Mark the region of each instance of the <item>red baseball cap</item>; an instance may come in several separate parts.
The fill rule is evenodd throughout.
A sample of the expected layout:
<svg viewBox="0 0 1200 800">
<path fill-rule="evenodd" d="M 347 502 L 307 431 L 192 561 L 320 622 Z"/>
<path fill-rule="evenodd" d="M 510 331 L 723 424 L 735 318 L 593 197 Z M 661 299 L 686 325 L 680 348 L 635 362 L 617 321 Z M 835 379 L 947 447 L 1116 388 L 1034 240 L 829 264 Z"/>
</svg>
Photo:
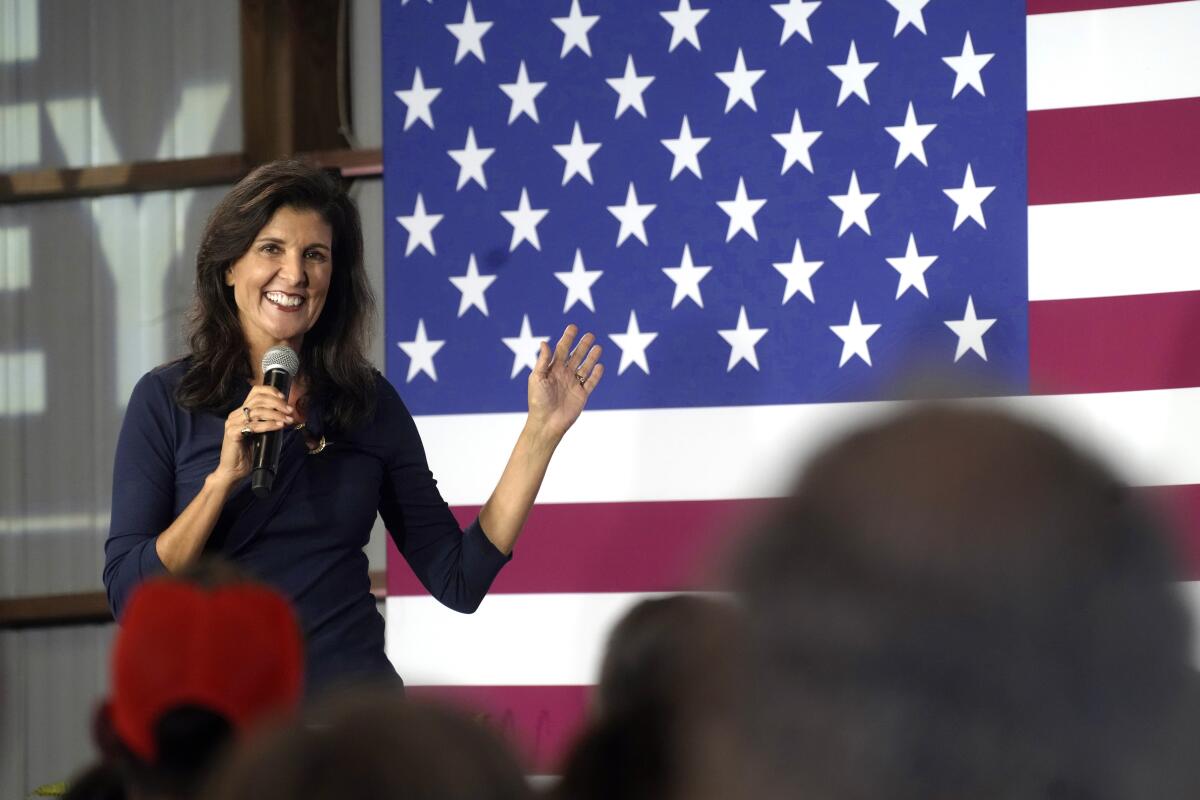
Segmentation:
<svg viewBox="0 0 1200 800">
<path fill-rule="evenodd" d="M 238 733 L 265 717 L 295 711 L 302 695 L 304 652 L 301 632 L 290 604 L 281 594 L 267 587 L 249 583 L 233 584 L 207 589 L 169 579 L 151 579 L 137 587 L 125 608 L 113 650 L 111 694 L 106 708 L 116 733 L 137 756 L 152 764 L 156 758 L 154 728 L 161 715 L 181 705 L 197 705 L 223 715 Z"/>
</svg>

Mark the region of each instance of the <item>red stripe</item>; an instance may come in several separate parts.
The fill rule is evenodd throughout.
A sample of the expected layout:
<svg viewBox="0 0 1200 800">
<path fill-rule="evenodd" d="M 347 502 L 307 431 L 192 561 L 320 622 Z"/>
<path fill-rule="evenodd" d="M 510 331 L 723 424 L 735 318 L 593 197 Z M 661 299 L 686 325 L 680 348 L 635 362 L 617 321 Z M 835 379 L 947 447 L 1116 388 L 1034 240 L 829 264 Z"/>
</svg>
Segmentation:
<svg viewBox="0 0 1200 800">
<path fill-rule="evenodd" d="M 534 507 L 513 559 L 498 576 L 490 593 L 625 592 L 673 591 L 719 585 L 715 580 L 730 551 L 770 500 L 540 505 Z M 1172 537 L 1177 539 L 1181 579 L 1200 580 L 1200 485 L 1141 489 L 1175 527 Z M 388 579 L 390 595 L 422 595 L 427 594 L 390 545 Z M 477 511 L 475 507 L 455 509 L 463 521 L 469 522 Z"/>
<path fill-rule="evenodd" d="M 1200 98 L 1029 112 L 1028 117 L 1028 198 L 1031 205 L 1200 193 L 1200 149 L 1196 143 L 1196 131 L 1200 129 Z"/>
<path fill-rule="evenodd" d="M 1091 10 L 1181 2 L 1185 0 L 1027 0 L 1027 14 L 1036 14 Z"/>
<path fill-rule="evenodd" d="M 561 774 L 561 765 L 585 719 L 590 687 L 578 686 L 428 686 L 424 687 L 408 687 L 407 691 L 411 697 L 435 700 L 456 707 L 482 719 L 499 731 L 520 756 L 526 769 L 535 774 Z"/>
<path fill-rule="evenodd" d="M 1200 338 L 1200 292 L 1187 292 L 1034 302 L 1029 304 L 1030 380 L 1031 391 L 1040 394 L 1108 392 L 1200 386 L 1200 361 L 1193 346 Z"/>
<path fill-rule="evenodd" d="M 447 703 L 483 719 L 500 732 L 520 756 L 526 769 L 538 774 L 559 774 L 565 757 L 586 720 L 589 686 L 425 686 L 408 688 L 411 696 Z M 1185 579 L 1200 579 L 1200 491 L 1200 486 L 1148 487 L 1137 491 L 1141 497 L 1160 512 L 1178 533 L 1177 549 Z M 695 506 L 690 513 L 696 517 L 708 503 L 665 504 L 675 507 Z M 761 509 L 761 503 L 747 502 L 746 510 Z M 717 513 L 726 513 L 729 509 L 719 509 Z"/>
<path fill-rule="evenodd" d="M 720 563 L 723 549 L 764 501 L 741 500 L 736 501 L 576 504 L 539 504 L 532 510 L 511 562 L 502 570 L 491 589 L 492 593 L 673 591 L 706 585 Z M 389 547 L 388 591 L 389 595 L 422 595 L 426 592 L 393 548 Z M 478 514 L 479 506 L 455 508 L 460 523 L 466 525 Z"/>
</svg>

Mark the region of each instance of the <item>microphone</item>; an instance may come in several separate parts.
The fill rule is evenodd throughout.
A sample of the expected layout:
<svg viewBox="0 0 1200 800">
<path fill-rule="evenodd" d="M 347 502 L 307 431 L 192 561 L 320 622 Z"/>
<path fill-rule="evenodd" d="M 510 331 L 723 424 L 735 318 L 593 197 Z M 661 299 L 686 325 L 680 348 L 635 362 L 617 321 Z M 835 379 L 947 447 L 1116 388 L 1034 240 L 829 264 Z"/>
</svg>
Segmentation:
<svg viewBox="0 0 1200 800">
<path fill-rule="evenodd" d="M 254 434 L 252 445 L 252 469 L 251 488 L 256 497 L 265 498 L 270 494 L 279 463 L 282 440 L 282 429 Z M 263 384 L 278 389 L 286 400 L 289 394 L 291 380 L 299 370 L 299 359 L 294 350 L 286 346 L 277 346 L 267 351 L 261 362 L 264 377 Z"/>
</svg>

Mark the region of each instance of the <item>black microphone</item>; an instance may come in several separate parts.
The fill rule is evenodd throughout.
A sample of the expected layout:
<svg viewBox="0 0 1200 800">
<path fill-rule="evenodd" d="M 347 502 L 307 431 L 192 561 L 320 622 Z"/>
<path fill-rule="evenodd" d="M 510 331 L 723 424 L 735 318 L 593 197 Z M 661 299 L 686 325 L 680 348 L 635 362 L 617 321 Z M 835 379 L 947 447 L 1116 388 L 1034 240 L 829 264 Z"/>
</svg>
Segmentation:
<svg viewBox="0 0 1200 800">
<path fill-rule="evenodd" d="M 282 440 L 282 429 L 254 434 L 252 445 L 252 470 L 251 487 L 256 497 L 265 498 L 270 494 L 279 463 Z M 267 351 L 262 360 L 263 385 L 278 389 L 282 394 L 286 403 L 289 393 L 291 380 L 298 371 L 299 361 L 297 354 L 288 346 L 277 346 Z"/>
</svg>

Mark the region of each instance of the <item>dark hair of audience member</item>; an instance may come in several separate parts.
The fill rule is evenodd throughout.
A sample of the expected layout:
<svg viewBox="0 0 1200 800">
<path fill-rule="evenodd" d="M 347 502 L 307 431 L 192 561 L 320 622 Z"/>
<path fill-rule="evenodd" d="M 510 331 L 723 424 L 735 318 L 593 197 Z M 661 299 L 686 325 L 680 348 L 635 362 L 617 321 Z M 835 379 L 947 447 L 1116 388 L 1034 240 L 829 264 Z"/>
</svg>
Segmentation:
<svg viewBox="0 0 1200 800">
<path fill-rule="evenodd" d="M 515 758 L 491 730 L 451 710 L 406 699 L 400 691 L 379 689 L 359 689 L 332 696 L 303 722 L 267 731 L 240 746 L 211 782 L 204 796 L 216 800 L 341 800 L 346 797 L 389 798 L 399 800 L 529 800 L 532 794 Z"/>
<path fill-rule="evenodd" d="M 594 697 L 593 717 L 568 757 L 555 794 L 564 800 L 618 800 L 687 798 L 728 796 L 722 789 L 735 771 L 731 703 L 739 676 L 740 635 L 737 611 L 726 601 L 699 596 L 679 595 L 640 602 L 615 626 L 608 643 Z"/>
<path fill-rule="evenodd" d="M 92 718 L 92 737 L 101 755 L 99 762 L 85 769 L 70 781 L 63 800 L 142 800 L 146 798 L 170 798 L 177 800 L 191 798 L 232 743 L 234 730 L 222 714 L 200 706 L 181 705 L 162 715 L 155 726 L 155 743 L 158 756 L 154 763 L 148 763 L 130 750 L 120 739 L 104 709 L 97 709 Z M 171 577 L 207 590 L 229 585 L 256 582 L 250 574 L 232 562 L 218 557 L 205 557 Z"/>
<path fill-rule="evenodd" d="M 750 624 L 749 723 L 757 776 L 756 797 L 822 800 L 1017 800 L 1165 800 L 1195 796 L 1196 684 L 1190 665 L 1189 622 L 1175 591 L 1169 554 L 1153 522 L 1109 471 L 1047 431 L 990 411 L 929 407 L 851 435 L 816 458 L 793 491 L 751 540 L 737 580 Z"/>
</svg>

